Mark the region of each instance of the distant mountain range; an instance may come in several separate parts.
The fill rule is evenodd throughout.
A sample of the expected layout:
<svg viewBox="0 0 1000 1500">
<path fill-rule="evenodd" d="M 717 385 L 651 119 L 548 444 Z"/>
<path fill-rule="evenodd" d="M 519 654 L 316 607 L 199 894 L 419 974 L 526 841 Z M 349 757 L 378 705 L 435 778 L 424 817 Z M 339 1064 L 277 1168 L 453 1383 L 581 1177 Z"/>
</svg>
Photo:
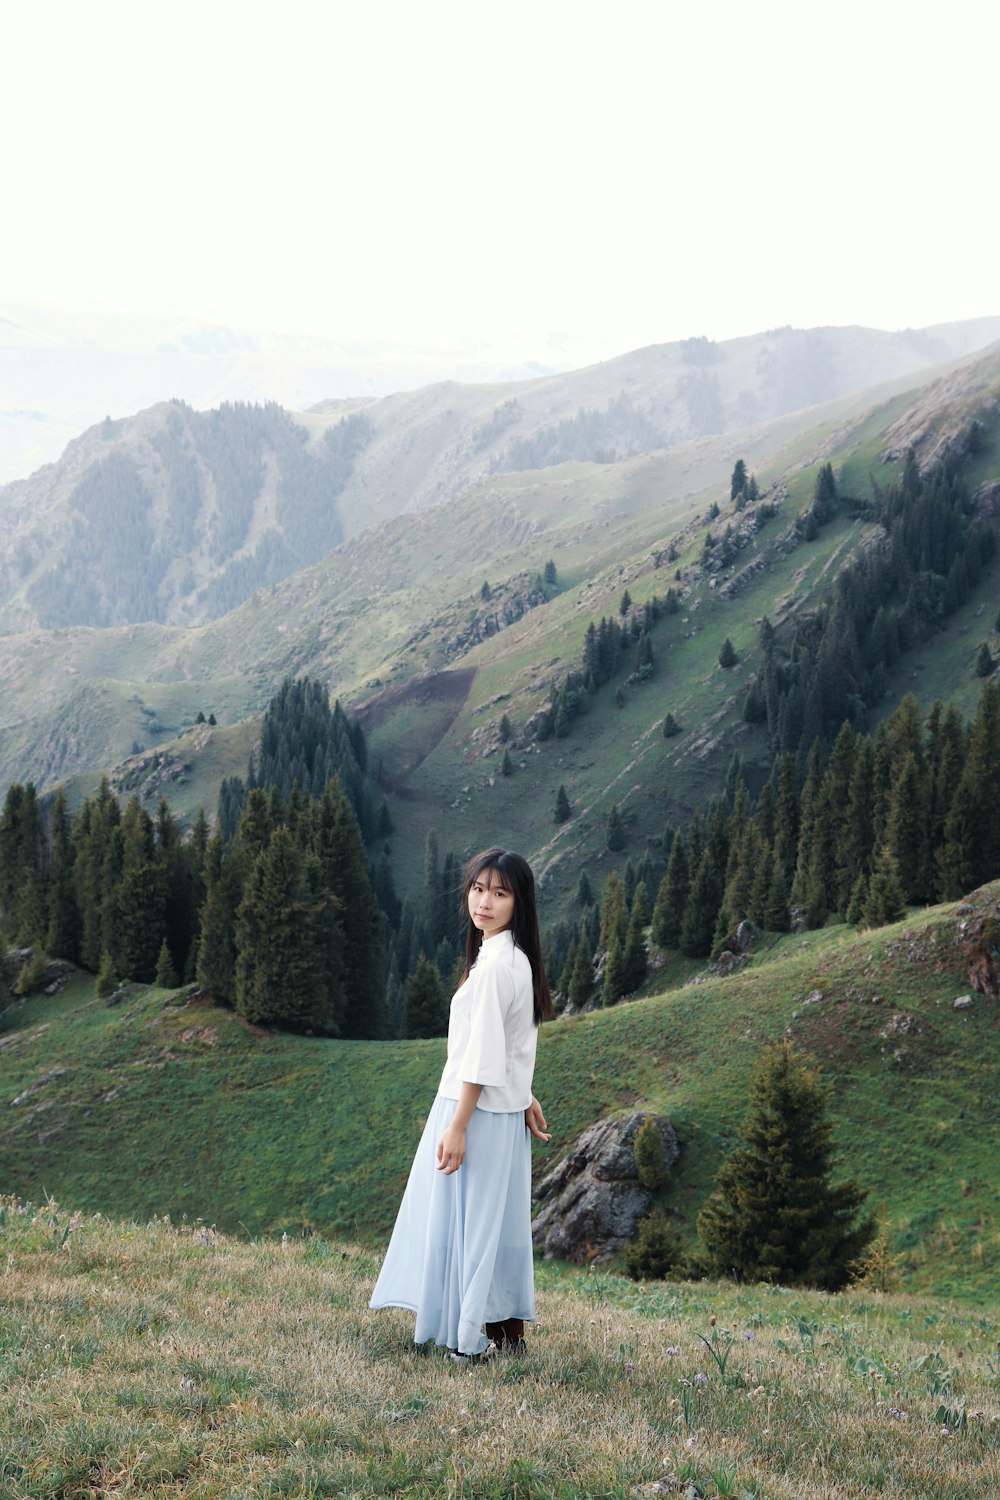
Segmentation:
<svg viewBox="0 0 1000 1500">
<path fill-rule="evenodd" d="M 544 470 L 573 461 L 612 469 L 619 461 L 741 429 L 749 449 L 772 420 L 897 381 L 911 385 L 1000 335 L 1000 318 L 894 334 L 858 328 L 784 329 L 718 344 L 699 338 L 640 350 L 578 371 L 494 384 L 447 382 L 389 396 L 326 399 L 305 412 L 289 412 L 272 402 L 199 411 L 175 399 L 118 420 L 109 417 L 69 443 L 58 462 L 0 490 L 0 630 L 158 622 L 190 626 L 221 615 L 262 587 L 281 581 L 372 524 L 443 501 L 500 474 Z M 155 345 L 155 358 L 209 359 L 307 358 L 320 379 L 318 352 L 264 348 L 220 330 L 175 330 L 172 341 Z M 39 332 L 31 358 L 54 354 Z M 94 349 L 88 357 L 96 363 L 119 356 Z"/>
<path fill-rule="evenodd" d="M 459 347 L 413 348 L 404 344 L 249 332 L 188 320 L 137 319 L 0 304 L 0 483 L 21 478 L 58 458 L 69 441 L 107 415 L 118 418 L 174 396 L 202 410 L 229 401 L 276 401 L 295 410 L 334 396 L 377 396 L 450 378 L 471 382 L 497 381 L 543 374 L 585 362 L 590 356 L 567 339 L 553 338 L 534 360 L 499 344 L 474 339 Z"/>
</svg>

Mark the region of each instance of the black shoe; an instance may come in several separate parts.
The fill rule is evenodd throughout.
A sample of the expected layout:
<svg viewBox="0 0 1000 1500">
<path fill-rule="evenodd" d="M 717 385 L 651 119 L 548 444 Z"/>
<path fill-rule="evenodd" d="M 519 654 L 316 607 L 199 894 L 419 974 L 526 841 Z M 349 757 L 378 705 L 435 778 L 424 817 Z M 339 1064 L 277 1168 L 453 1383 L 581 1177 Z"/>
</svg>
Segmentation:
<svg viewBox="0 0 1000 1500">
<path fill-rule="evenodd" d="M 498 1350 L 494 1343 L 490 1342 L 484 1350 L 478 1353 L 463 1353 L 459 1351 L 449 1351 L 451 1360 L 459 1364 L 468 1366 L 483 1363 L 492 1360 L 497 1356 Z"/>
</svg>

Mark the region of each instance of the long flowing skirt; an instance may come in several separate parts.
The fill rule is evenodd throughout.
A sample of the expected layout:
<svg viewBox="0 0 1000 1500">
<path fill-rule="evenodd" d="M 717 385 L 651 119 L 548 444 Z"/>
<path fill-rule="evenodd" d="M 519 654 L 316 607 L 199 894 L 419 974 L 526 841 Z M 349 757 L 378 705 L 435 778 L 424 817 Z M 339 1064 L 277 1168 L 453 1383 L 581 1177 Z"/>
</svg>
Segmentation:
<svg viewBox="0 0 1000 1500">
<path fill-rule="evenodd" d="M 479 1353 L 488 1346 L 481 1324 L 513 1318 L 535 1318 L 530 1210 L 530 1137 L 522 1113 L 493 1113 L 475 1109 L 467 1130 L 467 1154 L 461 1168 L 446 1177 L 436 1166 L 437 1143 L 456 1110 L 457 1100 L 436 1097 L 417 1150 L 386 1256 L 369 1303 L 372 1308 L 404 1307 L 416 1312 L 415 1343 L 430 1342 L 466 1353 Z"/>
</svg>

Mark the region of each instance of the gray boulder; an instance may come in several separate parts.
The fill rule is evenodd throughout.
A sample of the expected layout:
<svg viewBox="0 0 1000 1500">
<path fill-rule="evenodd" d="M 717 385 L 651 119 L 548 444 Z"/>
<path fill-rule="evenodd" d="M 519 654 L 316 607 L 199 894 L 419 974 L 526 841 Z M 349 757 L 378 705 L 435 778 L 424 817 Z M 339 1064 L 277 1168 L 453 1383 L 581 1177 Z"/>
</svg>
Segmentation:
<svg viewBox="0 0 1000 1500">
<path fill-rule="evenodd" d="M 540 1183 L 535 1196 L 541 1206 L 532 1224 L 534 1243 L 548 1256 L 583 1264 L 608 1259 L 635 1237 L 639 1221 L 649 1212 L 653 1196 L 639 1182 L 634 1153 L 635 1136 L 648 1115 L 637 1111 L 626 1116 L 598 1121 L 579 1136 L 568 1154 Z M 665 1164 L 669 1171 L 679 1158 L 680 1149 L 675 1130 L 668 1120 L 655 1117 L 663 1143 Z"/>
</svg>

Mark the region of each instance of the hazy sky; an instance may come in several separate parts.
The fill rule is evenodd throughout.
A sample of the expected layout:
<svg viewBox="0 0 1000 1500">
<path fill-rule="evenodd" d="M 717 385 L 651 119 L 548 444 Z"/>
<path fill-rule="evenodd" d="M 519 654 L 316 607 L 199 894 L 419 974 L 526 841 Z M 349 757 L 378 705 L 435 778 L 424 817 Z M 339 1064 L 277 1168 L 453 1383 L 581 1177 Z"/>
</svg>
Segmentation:
<svg viewBox="0 0 1000 1500">
<path fill-rule="evenodd" d="M 933 6 L 884 0 L 840 4 L 538 0 L 393 0 L 171 1 L 170 5 L 39 0 L 3 9 L 0 92 L 5 227 L 0 238 L 0 299 L 137 314 L 163 314 L 337 337 L 455 344 L 507 338 L 526 357 L 556 336 L 601 355 L 697 332 L 723 337 L 783 324 L 859 323 L 894 328 L 1000 312 L 997 284 L 996 113 L 997 8 L 964 0 Z"/>
</svg>

